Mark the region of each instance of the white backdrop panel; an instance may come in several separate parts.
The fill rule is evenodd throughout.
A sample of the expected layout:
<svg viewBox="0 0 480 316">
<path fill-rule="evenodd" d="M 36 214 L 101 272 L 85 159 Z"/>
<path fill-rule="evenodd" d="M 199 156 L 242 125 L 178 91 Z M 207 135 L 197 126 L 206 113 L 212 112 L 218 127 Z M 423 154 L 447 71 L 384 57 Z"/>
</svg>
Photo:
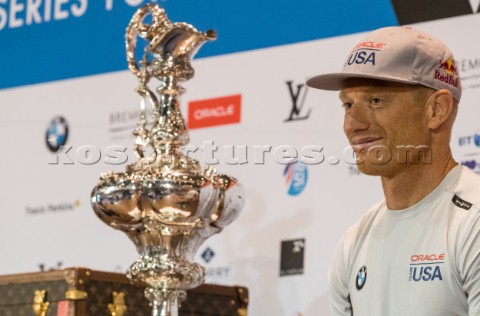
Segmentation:
<svg viewBox="0 0 480 316">
<path fill-rule="evenodd" d="M 191 101 L 242 94 L 242 110 L 241 123 L 191 130 L 191 145 L 200 146 L 207 140 L 220 147 L 215 157 L 221 162 L 215 167 L 220 171 L 237 177 L 246 189 L 246 205 L 238 220 L 205 243 L 195 259 L 207 267 L 207 281 L 225 284 L 240 284 L 249 287 L 251 298 L 250 315 L 325 315 L 327 311 L 327 272 L 334 248 L 341 234 L 370 206 L 382 197 L 379 179 L 358 174 L 342 151 L 348 144 L 342 132 L 342 110 L 336 92 L 324 92 L 302 89 L 299 94 L 304 102 L 299 116 L 310 114 L 308 119 L 286 122 L 293 107 L 287 83 L 291 80 L 296 90 L 308 76 L 321 72 L 338 71 L 348 51 L 364 34 L 356 34 L 347 36 L 203 59 L 194 62 L 196 77 L 185 85 L 187 92 L 182 98 L 182 110 L 185 114 Z M 136 80 L 128 71 L 6 90 L 0 93 L 0 127 L 2 151 L 0 189 L 2 195 L 0 256 L 0 274 L 38 270 L 39 263 L 54 268 L 59 261 L 65 266 L 85 266 L 95 269 L 123 272 L 136 258 L 135 248 L 121 233 L 107 227 L 96 218 L 89 204 L 90 193 L 102 171 L 123 169 L 126 165 L 112 166 L 101 161 L 92 165 L 81 164 L 86 158 L 74 153 L 83 146 L 94 146 L 104 153 L 109 144 L 131 146 L 133 138 L 126 132 L 112 130 L 135 125 L 139 100 L 134 91 Z M 480 15 L 462 17 L 420 24 L 416 27 L 440 36 L 454 51 L 458 60 L 464 60 L 463 75 L 469 75 L 452 141 L 455 155 L 459 161 L 476 159 L 480 146 L 460 140 L 477 135 L 480 91 L 480 65 L 474 66 L 480 55 L 480 46 L 475 33 L 480 27 Z M 303 192 L 295 196 L 288 195 L 283 174 L 285 167 L 272 152 L 280 146 L 289 146 L 298 150 L 307 145 L 321 146 L 326 160 L 319 164 L 307 166 L 308 180 Z M 70 154 L 73 164 L 50 164 L 56 158 L 45 146 L 46 129 L 51 119 L 60 114 L 68 121 Z M 280 254 L 281 240 L 305 239 L 304 274 L 280 277 Z M 239 164 L 229 163 L 228 145 L 247 147 L 247 163 Z M 254 147 L 260 145 L 272 146 L 263 164 L 256 164 Z M 207 263 L 200 255 L 208 248 L 216 254 Z M 194 155 L 202 162 L 205 157 L 200 151 Z M 328 157 L 337 157 L 340 163 L 332 164 Z"/>
</svg>

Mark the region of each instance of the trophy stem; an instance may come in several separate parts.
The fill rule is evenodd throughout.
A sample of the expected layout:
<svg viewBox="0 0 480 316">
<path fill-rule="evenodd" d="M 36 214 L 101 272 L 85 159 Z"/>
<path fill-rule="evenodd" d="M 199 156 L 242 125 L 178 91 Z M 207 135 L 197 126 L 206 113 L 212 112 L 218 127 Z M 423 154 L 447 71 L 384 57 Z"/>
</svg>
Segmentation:
<svg viewBox="0 0 480 316">
<path fill-rule="evenodd" d="M 186 298 L 186 292 L 177 290 L 167 290 L 161 289 L 147 288 L 145 291 L 145 295 L 151 303 L 152 307 L 152 316 L 178 316 L 179 303 Z"/>
</svg>

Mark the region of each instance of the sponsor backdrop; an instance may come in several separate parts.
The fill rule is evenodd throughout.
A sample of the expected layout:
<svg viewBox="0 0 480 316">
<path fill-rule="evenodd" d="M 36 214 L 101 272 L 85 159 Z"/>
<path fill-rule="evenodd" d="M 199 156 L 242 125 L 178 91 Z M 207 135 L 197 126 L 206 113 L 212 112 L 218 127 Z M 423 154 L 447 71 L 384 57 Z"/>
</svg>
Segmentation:
<svg viewBox="0 0 480 316">
<path fill-rule="evenodd" d="M 345 61 L 347 52 L 360 41 L 363 32 L 382 26 L 414 23 L 417 28 L 435 34 L 452 47 L 457 59 L 457 67 L 451 67 L 449 61 L 439 61 L 439 73 L 445 76 L 457 71 L 463 79 L 464 93 L 452 140 L 455 158 L 480 174 L 480 45 L 477 34 L 480 27 L 479 0 L 464 1 L 456 10 L 437 1 L 331 1 L 327 4 L 312 0 L 294 4 L 290 1 L 263 2 L 191 1 L 161 1 L 173 21 L 188 21 L 203 31 L 211 27 L 219 32 L 218 42 L 205 44 L 194 62 L 196 77 L 184 85 L 188 92 L 182 97 L 182 110 L 191 130 L 189 152 L 203 163 L 215 166 L 219 171 L 236 176 L 244 184 L 247 203 L 240 217 L 221 234 L 214 236 L 201 247 L 196 259 L 206 267 L 207 283 L 240 284 L 250 288 L 250 315 L 327 315 L 327 272 L 334 248 L 343 231 L 382 196 L 379 179 L 359 174 L 342 131 L 342 110 L 336 93 L 310 90 L 304 85 L 305 77 L 321 72 L 338 71 Z M 108 227 L 95 217 L 89 203 L 89 195 L 102 171 L 123 170 L 133 159 L 131 132 L 136 123 L 140 99 L 135 92 L 136 78 L 126 70 L 123 33 L 131 15 L 144 2 L 140 0 L 0 0 L 0 29 L 2 72 L 0 79 L 0 126 L 2 158 L 0 165 L 1 218 L 0 225 L 0 274 L 83 266 L 103 270 L 124 272 L 137 256 L 132 244 L 123 234 Z M 360 62 L 372 62 L 371 58 L 363 58 Z"/>
</svg>

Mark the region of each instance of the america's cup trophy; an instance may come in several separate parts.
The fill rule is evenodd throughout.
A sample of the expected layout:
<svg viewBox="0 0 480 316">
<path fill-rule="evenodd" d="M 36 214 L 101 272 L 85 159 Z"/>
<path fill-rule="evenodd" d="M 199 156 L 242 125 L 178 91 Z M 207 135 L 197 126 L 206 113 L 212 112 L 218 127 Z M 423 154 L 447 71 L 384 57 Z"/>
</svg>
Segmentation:
<svg viewBox="0 0 480 316">
<path fill-rule="evenodd" d="M 93 189 L 91 201 L 94 211 L 100 219 L 110 226 L 126 233 L 134 243 L 139 253 L 139 258 L 129 269 L 127 275 L 134 283 L 146 286 L 145 294 L 152 304 L 152 316 L 177 316 L 179 304 L 186 296 L 185 290 L 199 286 L 204 282 L 204 268 L 192 260 L 199 247 L 208 237 L 219 232 L 237 217 L 244 203 L 242 188 L 236 179 L 216 172 L 211 166 L 201 170 L 199 162 L 182 153 L 182 147 L 189 142 L 189 135 L 179 108 L 179 97 L 185 90 L 178 84 L 193 77 L 194 71 L 190 64 L 194 54 L 203 43 L 215 39 L 215 31 L 200 32 L 187 23 L 171 23 L 160 5 L 150 3 L 137 10 L 126 30 L 127 57 L 129 68 L 139 78 L 139 85 L 136 90 L 140 96 L 140 107 L 138 125 L 134 132 L 137 161 L 127 167 L 125 172 L 116 173 L 110 172 L 101 175 L 98 185 Z M 148 86 L 153 80 L 158 86 L 155 94 Z M 145 41 L 144 50 L 136 43 L 139 39 Z"/>
</svg>

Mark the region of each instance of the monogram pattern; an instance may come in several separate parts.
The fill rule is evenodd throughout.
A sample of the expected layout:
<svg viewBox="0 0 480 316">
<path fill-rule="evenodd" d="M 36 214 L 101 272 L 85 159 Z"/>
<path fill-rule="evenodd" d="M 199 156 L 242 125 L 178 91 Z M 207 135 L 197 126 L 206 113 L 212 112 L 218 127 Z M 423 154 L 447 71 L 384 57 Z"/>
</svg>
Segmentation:
<svg viewBox="0 0 480 316">
<path fill-rule="evenodd" d="M 58 301 L 65 300 L 65 293 L 70 289 L 66 280 L 43 280 L 39 282 L 27 282 L 15 283 L 15 281 L 4 284 L 0 275 L 0 316 L 35 316 L 32 307 L 35 290 L 44 290 L 48 293 L 46 298 L 50 305 L 46 316 L 57 316 L 57 307 Z M 151 308 L 148 301 L 144 295 L 144 288 L 130 284 L 114 281 L 96 280 L 92 277 L 83 284 L 83 288 L 88 294 L 86 301 L 86 309 L 79 308 L 74 316 L 111 316 L 108 306 L 112 301 L 113 291 L 124 293 L 127 310 L 123 316 L 143 316 L 151 314 Z M 246 302 L 242 301 L 235 288 L 210 285 L 187 291 L 187 299 L 180 304 L 179 316 L 237 316 L 239 308 L 246 307 Z"/>
</svg>

